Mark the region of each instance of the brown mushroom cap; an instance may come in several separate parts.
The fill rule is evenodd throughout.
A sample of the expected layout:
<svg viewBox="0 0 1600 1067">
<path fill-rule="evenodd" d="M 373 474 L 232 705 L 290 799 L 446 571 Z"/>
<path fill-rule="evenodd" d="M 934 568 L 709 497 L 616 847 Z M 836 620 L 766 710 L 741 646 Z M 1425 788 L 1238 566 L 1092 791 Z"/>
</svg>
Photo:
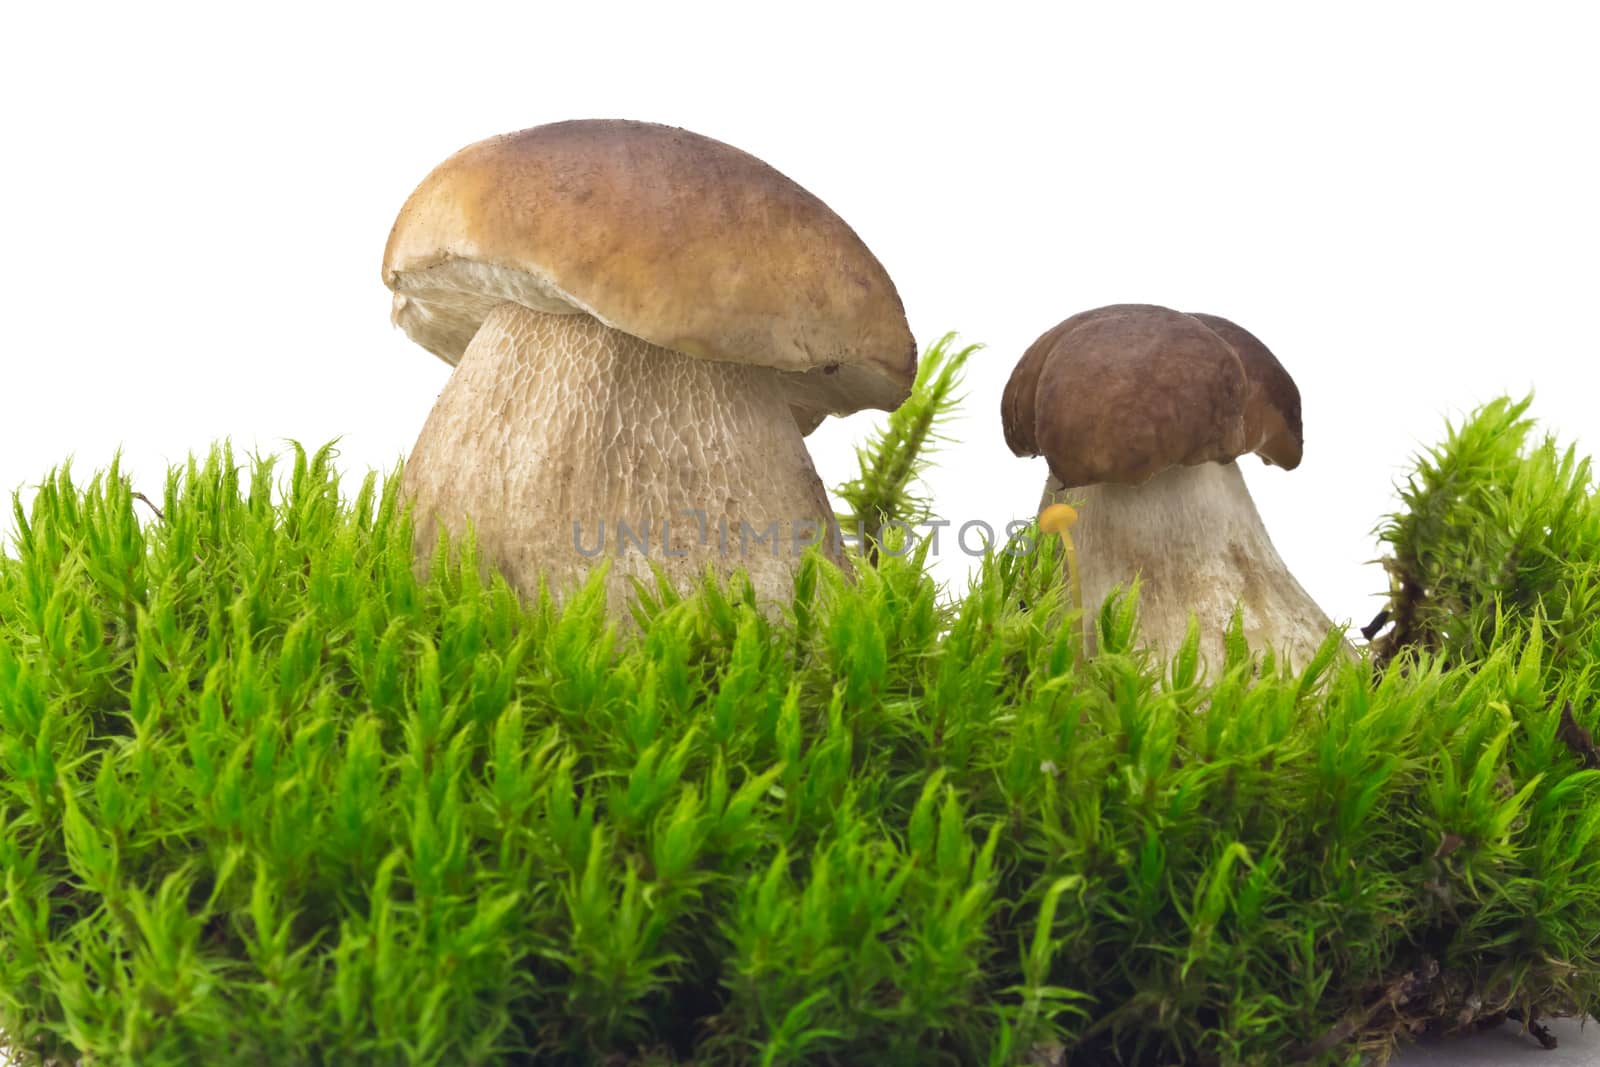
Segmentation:
<svg viewBox="0 0 1600 1067">
<path fill-rule="evenodd" d="M 757 158 L 716 140 L 676 128 L 634 121 L 582 120 L 547 125 L 489 139 L 462 149 L 435 169 L 406 201 L 391 232 L 383 261 L 383 282 L 395 292 L 393 318 L 417 343 L 454 365 L 491 309 L 506 300 L 551 313 L 588 313 L 613 328 L 692 357 L 772 367 L 784 373 L 787 397 L 804 433 L 827 415 L 898 406 L 907 396 L 915 374 L 916 348 L 898 295 L 885 270 L 850 227 L 817 198 Z"/>
<path fill-rule="evenodd" d="M 1299 464 L 1301 445 L 1300 402 L 1292 380 L 1261 342 L 1226 319 L 1188 314 L 1153 305 L 1128 304 L 1098 308 L 1075 315 L 1043 334 L 1025 353 L 1007 383 L 1001 406 L 1006 442 L 1017 455 L 1045 455 L 1053 474 L 1066 486 L 1106 483 L 1138 484 L 1173 466 L 1229 461 L 1252 450 L 1268 461 L 1289 468 Z"/>
<path fill-rule="evenodd" d="M 1303 432 L 1300 395 L 1294 381 L 1269 349 L 1253 334 L 1227 319 L 1204 313 L 1188 313 L 1230 344 L 1238 355 L 1251 385 L 1246 412 L 1246 447 L 1268 463 L 1288 469 L 1296 468 L 1302 460 Z"/>
</svg>

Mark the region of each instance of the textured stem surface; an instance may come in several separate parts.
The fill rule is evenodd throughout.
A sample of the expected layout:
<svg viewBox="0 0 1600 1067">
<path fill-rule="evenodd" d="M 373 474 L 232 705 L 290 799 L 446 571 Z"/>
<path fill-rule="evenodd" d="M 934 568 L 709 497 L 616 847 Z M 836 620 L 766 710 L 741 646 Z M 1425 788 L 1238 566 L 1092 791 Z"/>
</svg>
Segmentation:
<svg viewBox="0 0 1600 1067">
<path fill-rule="evenodd" d="M 723 573 L 746 568 L 760 597 L 787 601 L 800 548 L 809 540 L 832 544 L 833 514 L 773 369 L 699 360 L 649 344 L 582 314 L 545 314 L 508 302 L 495 309 L 474 336 L 421 431 L 404 469 L 403 492 L 416 506 L 418 552 L 431 553 L 440 523 L 458 537 L 471 519 L 483 563 L 498 568 L 523 595 L 533 595 L 542 575 L 558 596 L 609 559 L 608 591 L 613 612 L 621 613 L 631 592 L 630 575 L 653 585 L 651 565 L 656 563 L 681 590 L 711 564 Z"/>
<path fill-rule="evenodd" d="M 1093 616 L 1116 584 L 1127 586 L 1139 575 L 1141 632 L 1144 643 L 1168 656 L 1181 646 L 1192 611 L 1201 626 L 1201 651 L 1215 668 L 1223 661 L 1223 636 L 1237 602 L 1242 608 L 1243 633 L 1257 653 L 1269 647 L 1302 666 L 1325 638 L 1333 623 L 1293 577 L 1273 546 L 1236 463 L 1209 463 L 1171 468 L 1139 486 L 1104 484 L 1064 489 L 1053 476 L 1047 483 L 1042 506 L 1064 502 L 1078 508 L 1079 519 L 1073 529 L 1085 610 Z"/>
</svg>

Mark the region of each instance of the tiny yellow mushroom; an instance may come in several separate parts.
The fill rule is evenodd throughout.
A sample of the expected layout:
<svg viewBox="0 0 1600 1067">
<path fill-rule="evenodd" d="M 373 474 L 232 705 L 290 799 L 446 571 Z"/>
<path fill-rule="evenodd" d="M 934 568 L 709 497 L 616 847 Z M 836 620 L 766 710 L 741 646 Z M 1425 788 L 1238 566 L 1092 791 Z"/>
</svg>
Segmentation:
<svg viewBox="0 0 1600 1067">
<path fill-rule="evenodd" d="M 1047 535 L 1056 534 L 1060 535 L 1068 570 L 1069 586 L 1073 609 L 1081 614 L 1083 608 L 1077 558 L 1075 548 L 1069 532 L 1079 516 L 1075 508 L 1063 503 L 1056 503 L 1045 508 L 1040 512 L 1038 521 L 1041 532 Z M 1088 634 L 1088 620 L 1083 619 L 1084 631 Z"/>
</svg>

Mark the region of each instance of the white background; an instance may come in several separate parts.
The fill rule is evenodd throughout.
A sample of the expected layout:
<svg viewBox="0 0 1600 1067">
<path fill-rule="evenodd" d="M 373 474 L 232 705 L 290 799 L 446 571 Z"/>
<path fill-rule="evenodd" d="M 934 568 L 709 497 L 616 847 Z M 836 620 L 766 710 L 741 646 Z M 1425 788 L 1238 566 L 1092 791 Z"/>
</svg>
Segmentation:
<svg viewBox="0 0 1600 1067">
<path fill-rule="evenodd" d="M 1298 5 L 1011 7 L 739 4 L 304 7 L 11 7 L 1 43 L 4 366 L 0 387 L 0 491 L 25 487 L 72 453 L 87 472 L 122 447 L 138 487 L 154 494 L 166 464 L 227 434 L 245 448 L 340 437 L 346 470 L 390 465 L 407 451 L 450 369 L 390 327 L 379 257 L 398 206 L 430 168 L 459 146 L 492 134 L 569 117 L 634 117 L 681 125 L 749 149 L 821 196 L 855 227 L 898 282 L 913 329 L 925 344 L 949 329 L 988 346 L 972 367 L 967 414 L 931 483 L 944 517 L 1002 522 L 1034 510 L 1045 464 L 1011 456 L 998 428 L 998 397 L 1014 360 L 1039 333 L 1075 311 L 1115 301 L 1145 301 L 1227 315 L 1261 336 L 1298 380 L 1305 402 L 1306 462 L 1294 473 L 1243 462 L 1254 495 L 1289 566 L 1334 617 L 1368 621 L 1385 587 L 1371 528 L 1396 505 L 1392 485 L 1412 452 L 1439 437 L 1445 419 L 1499 394 L 1537 389 L 1535 413 L 1565 440 L 1600 448 L 1596 392 L 1600 90 L 1594 22 L 1564 8 L 1338 4 L 1319 16 Z M 871 413 L 829 422 L 810 439 L 817 466 L 830 486 L 852 473 L 850 446 L 870 428 Z M 969 560 L 946 554 L 940 574 L 959 584 Z"/>
<path fill-rule="evenodd" d="M 1396 505 L 1392 484 L 1414 450 L 1439 438 L 1445 420 L 1501 393 L 1538 389 L 1534 412 L 1563 439 L 1598 450 L 1600 83 L 1594 19 L 1571 7 L 1432 5 L 1086 5 L 658 4 L 623 7 L 582 3 L 373 7 L 9 5 L 0 20 L 3 374 L 0 378 L 0 490 L 24 489 L 70 454 L 88 472 L 121 447 L 137 488 L 156 494 L 165 465 L 228 434 L 244 449 L 341 437 L 345 470 L 390 465 L 407 451 L 449 369 L 391 328 L 378 262 L 393 215 L 414 185 L 451 151 L 487 135 L 572 117 L 634 117 L 684 126 L 752 151 L 819 195 L 854 226 L 895 278 L 923 344 L 950 329 L 988 346 L 972 365 L 967 413 L 931 482 L 941 515 L 1003 522 L 1035 508 L 1044 464 L 1011 456 L 996 415 L 1005 378 L 1027 343 L 1070 313 L 1109 302 L 1144 301 L 1227 315 L 1262 337 L 1298 381 L 1305 401 L 1306 462 L 1290 474 L 1247 460 L 1244 472 L 1284 558 L 1332 616 L 1366 622 L 1384 588 L 1371 528 Z M 851 446 L 873 423 L 864 415 L 829 422 L 810 439 L 817 466 L 830 486 L 851 474 Z M 941 576 L 959 585 L 968 561 L 947 555 Z"/>
</svg>

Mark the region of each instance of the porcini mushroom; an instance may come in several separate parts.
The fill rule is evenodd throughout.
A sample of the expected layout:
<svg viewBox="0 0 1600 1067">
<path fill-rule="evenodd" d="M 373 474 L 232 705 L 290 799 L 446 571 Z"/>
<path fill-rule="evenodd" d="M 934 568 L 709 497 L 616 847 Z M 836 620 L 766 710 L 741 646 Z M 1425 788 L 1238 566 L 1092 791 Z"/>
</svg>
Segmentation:
<svg viewBox="0 0 1600 1067">
<path fill-rule="evenodd" d="M 618 612 L 632 576 L 648 581 L 654 564 L 680 586 L 712 565 L 724 573 L 744 567 L 761 598 L 787 599 L 797 551 L 811 541 L 837 551 L 832 509 L 802 440 L 826 415 L 897 406 L 909 394 L 917 354 L 899 297 L 886 272 L 854 232 L 817 197 L 750 154 L 685 130 L 638 121 L 560 122 L 486 140 L 459 151 L 430 173 L 403 206 L 387 242 L 382 277 L 393 294 L 392 320 L 423 347 L 456 367 L 406 462 L 402 489 L 415 508 L 418 551 L 430 553 L 440 524 L 458 536 L 471 521 L 482 557 L 527 594 L 544 578 L 558 594 L 610 556 L 609 595 Z"/>
<path fill-rule="evenodd" d="M 1071 501 L 1079 515 L 1073 529 L 1084 607 L 1095 612 L 1114 587 L 1139 580 L 1143 642 L 1169 656 L 1182 644 L 1192 611 L 1201 623 L 1203 651 L 1220 664 L 1225 631 L 1238 605 L 1245 637 L 1257 651 L 1267 646 L 1301 664 L 1326 638 L 1332 623 L 1291 574 L 1272 544 L 1235 460 L 1252 451 L 1269 464 L 1292 470 L 1302 459 L 1301 401 L 1294 382 L 1263 342 L 1225 318 L 1130 303 L 1075 314 L 1041 336 L 1023 355 L 1005 387 L 1001 408 L 1007 444 L 1018 456 L 1044 455 L 1051 471 L 1040 507 Z"/>
</svg>

